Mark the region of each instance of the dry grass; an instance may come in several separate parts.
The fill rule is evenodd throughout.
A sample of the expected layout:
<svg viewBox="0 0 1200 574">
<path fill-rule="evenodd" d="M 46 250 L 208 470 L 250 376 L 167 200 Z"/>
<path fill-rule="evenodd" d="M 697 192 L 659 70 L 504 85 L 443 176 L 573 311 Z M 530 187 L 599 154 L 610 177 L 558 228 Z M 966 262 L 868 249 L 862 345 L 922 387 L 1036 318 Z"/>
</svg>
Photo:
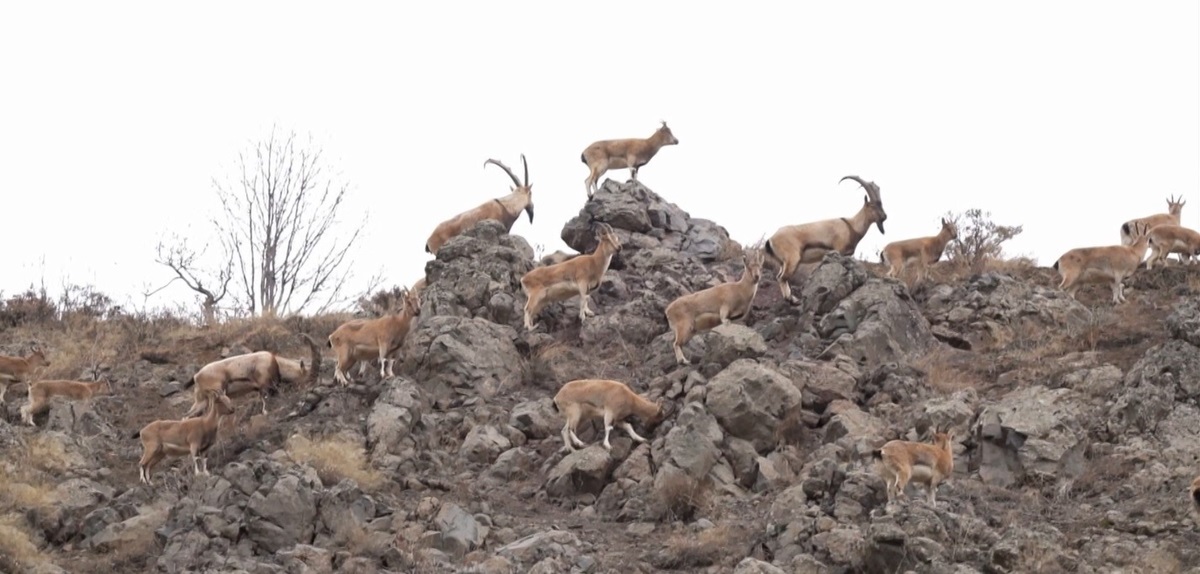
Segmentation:
<svg viewBox="0 0 1200 574">
<path fill-rule="evenodd" d="M 17 513 L 0 514 L 0 571 L 9 572 L 19 572 L 28 567 L 48 562 L 48 558 L 40 552 L 37 546 L 28 534 L 30 530 L 23 517 Z"/>
<path fill-rule="evenodd" d="M 685 475 L 680 470 L 666 476 L 656 484 L 653 495 L 658 509 L 658 519 L 663 522 L 690 521 L 695 518 L 698 513 L 709 505 L 709 486 L 707 481 L 694 479 Z"/>
<path fill-rule="evenodd" d="M 750 534 L 738 526 L 724 524 L 695 533 L 682 533 L 674 535 L 669 539 L 663 552 L 655 565 L 661 568 L 685 570 L 720 565 L 731 567 L 747 555 Z"/>
<path fill-rule="evenodd" d="M 978 388 L 983 384 L 977 374 L 970 370 L 961 368 L 955 352 L 942 347 L 938 347 L 916 361 L 914 366 L 925 373 L 925 382 L 928 387 L 944 395 L 949 395 L 957 391 L 969 388 Z"/>
<path fill-rule="evenodd" d="M 363 445 L 340 437 L 331 437 L 313 441 L 299 435 L 294 435 L 286 441 L 285 450 L 294 461 L 308 464 L 314 467 L 327 487 L 347 478 L 354 480 L 362 489 L 369 491 L 380 487 L 385 481 L 383 474 L 369 466 Z"/>
</svg>

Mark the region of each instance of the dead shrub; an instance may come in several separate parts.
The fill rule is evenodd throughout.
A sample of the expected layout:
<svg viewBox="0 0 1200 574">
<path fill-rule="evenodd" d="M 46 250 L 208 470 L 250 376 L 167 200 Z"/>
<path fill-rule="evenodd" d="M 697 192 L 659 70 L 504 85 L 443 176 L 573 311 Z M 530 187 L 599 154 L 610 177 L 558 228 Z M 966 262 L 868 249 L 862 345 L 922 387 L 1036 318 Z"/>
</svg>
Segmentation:
<svg viewBox="0 0 1200 574">
<path fill-rule="evenodd" d="M 15 513 L 0 515 L 0 571 L 9 572 L 20 572 L 29 567 L 48 562 L 48 558 L 41 553 L 30 534 L 30 528 L 21 514 Z"/>
<path fill-rule="evenodd" d="M 1023 229 L 1021 225 L 1013 226 L 1001 225 L 991 221 L 991 213 L 974 208 L 961 213 L 947 213 L 944 217 L 957 225 L 959 237 L 946 246 L 945 256 L 947 261 L 965 273 L 979 273 L 985 271 L 985 265 L 990 261 L 1003 260 L 1003 244 L 1020 234 Z"/>
<path fill-rule="evenodd" d="M 696 534 L 683 533 L 672 536 L 668 541 L 664 550 L 655 562 L 656 567 L 668 569 L 689 569 L 702 568 L 717 565 L 731 566 L 746 556 L 749 543 L 749 533 L 741 527 L 728 525 L 720 525 L 702 531 Z"/>
<path fill-rule="evenodd" d="M 316 470 L 326 486 L 331 486 L 347 478 L 352 479 L 364 490 L 374 490 L 384 483 L 384 477 L 380 472 L 370 467 L 363 444 L 340 437 L 334 437 L 312 440 L 299 435 L 294 435 L 286 441 L 285 450 L 294 461 L 308 464 Z"/>
<path fill-rule="evenodd" d="M 925 374 L 925 382 L 928 387 L 944 395 L 948 395 L 960 390 L 971 388 L 977 388 L 980 384 L 978 377 L 974 372 L 959 367 L 956 363 L 956 354 L 948 349 L 938 347 L 917 360 L 914 366 Z"/>
<path fill-rule="evenodd" d="M 655 485 L 654 497 L 659 510 L 659 520 L 665 522 L 685 522 L 693 520 L 700 511 L 708 506 L 709 498 L 709 486 L 706 480 L 697 480 L 679 472 L 671 472 Z"/>
</svg>

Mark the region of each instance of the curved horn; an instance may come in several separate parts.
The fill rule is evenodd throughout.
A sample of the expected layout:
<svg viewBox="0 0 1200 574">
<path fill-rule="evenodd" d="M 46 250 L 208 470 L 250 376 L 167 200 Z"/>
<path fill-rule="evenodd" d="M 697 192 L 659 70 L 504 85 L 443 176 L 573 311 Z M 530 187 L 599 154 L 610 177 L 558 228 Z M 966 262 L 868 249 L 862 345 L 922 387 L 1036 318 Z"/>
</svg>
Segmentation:
<svg viewBox="0 0 1200 574">
<path fill-rule="evenodd" d="M 523 186 L 528 188 L 529 182 L 528 165 L 524 154 L 521 154 L 521 160 L 523 164 L 524 172 L 524 182 Z"/>
<path fill-rule="evenodd" d="M 871 201 L 875 202 L 879 202 L 879 189 L 877 185 L 872 182 L 865 181 L 858 176 L 854 175 L 847 175 L 840 179 L 839 183 L 847 179 L 851 179 L 859 183 L 863 187 Z"/>
<path fill-rule="evenodd" d="M 521 187 L 522 185 L 511 169 L 498 160 L 494 159 L 489 159 L 485 161 L 484 166 L 486 169 L 486 165 L 490 163 L 496 165 L 505 171 L 512 180 L 517 187 Z"/>
</svg>

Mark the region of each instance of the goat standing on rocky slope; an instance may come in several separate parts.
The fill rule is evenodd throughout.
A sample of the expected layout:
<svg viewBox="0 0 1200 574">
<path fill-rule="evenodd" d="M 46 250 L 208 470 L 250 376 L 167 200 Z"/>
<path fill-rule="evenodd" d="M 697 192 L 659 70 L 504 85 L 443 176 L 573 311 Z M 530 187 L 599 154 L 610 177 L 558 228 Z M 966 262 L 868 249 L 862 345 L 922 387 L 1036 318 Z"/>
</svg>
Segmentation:
<svg viewBox="0 0 1200 574">
<path fill-rule="evenodd" d="M 930 505 L 936 504 L 936 487 L 953 473 L 953 454 L 952 445 L 953 433 L 936 431 L 933 438 L 933 445 L 929 444 L 898 440 L 892 440 L 872 453 L 878 461 L 878 469 L 887 486 L 888 503 L 904 495 L 904 491 L 910 480 L 925 484 L 928 489 L 928 500 Z"/>
<path fill-rule="evenodd" d="M 851 218 L 837 218 L 781 227 L 765 244 L 766 260 L 778 268 L 777 278 L 783 298 L 793 304 L 800 302 L 791 295 L 789 280 L 801 263 L 818 263 L 827 253 L 835 251 L 846 257 L 853 256 L 859 243 L 873 224 L 884 234 L 884 222 L 887 218 L 879 194 L 880 188 L 873 182 L 865 181 L 855 175 L 848 175 L 839 180 L 854 179 L 867 191 L 862 208 Z"/>
<path fill-rule="evenodd" d="M 1168 213 L 1161 213 L 1130 220 L 1122 224 L 1120 231 L 1121 244 L 1126 246 L 1133 245 L 1135 238 L 1148 232 L 1157 226 L 1167 224 L 1180 225 L 1182 208 L 1186 202 L 1181 198 L 1172 197 L 1167 198 L 1168 208 Z"/>
<path fill-rule="evenodd" d="M 585 148 L 581 155 L 581 161 L 589 167 L 589 174 L 585 181 L 585 188 L 590 200 L 598 186 L 598 180 L 607 170 L 629 168 L 631 180 L 637 181 L 638 169 L 648 163 L 663 146 L 676 145 L 680 142 L 673 134 L 664 120 L 660 127 L 648 138 L 632 138 L 596 141 Z"/>
<path fill-rule="evenodd" d="M 1094 282 L 1112 281 L 1112 299 L 1114 304 L 1124 302 L 1123 281 L 1137 270 L 1145 255 L 1149 239 L 1149 235 L 1140 229 L 1141 224 L 1136 224 L 1138 234 L 1133 244 L 1128 246 L 1122 245 L 1075 248 L 1066 252 L 1054 263 L 1053 268 L 1063 276 L 1059 288 L 1067 291 L 1072 298 L 1076 298 L 1077 292 L 1083 283 Z"/>
<path fill-rule="evenodd" d="M 28 384 L 28 395 L 29 403 L 20 408 L 20 412 L 23 422 L 31 426 L 36 426 L 34 422 L 34 416 L 42 413 L 49 409 L 49 401 L 55 396 L 77 401 L 90 401 L 95 395 L 109 395 L 114 392 L 110 381 L 83 382 L 62 380 L 52 380 L 50 381 L 39 381 Z"/>
<path fill-rule="evenodd" d="M 764 257 L 761 249 L 751 249 L 743 257 L 745 267 L 741 278 L 735 282 L 729 282 L 678 297 L 666 307 L 665 313 L 674 336 L 673 348 L 679 365 L 688 363 L 682 348 L 696 332 L 706 330 L 744 316 L 749 310 L 757 291 Z"/>
<path fill-rule="evenodd" d="M 491 162 L 505 171 L 513 181 L 515 187 L 511 188 L 511 193 L 503 197 L 490 200 L 468 211 L 462 213 L 438 225 L 427 240 L 425 252 L 436 255 L 441 246 L 454 237 L 481 221 L 489 219 L 500 222 L 509 232 L 523 209 L 532 224 L 534 216 L 534 207 L 531 197 L 531 186 L 529 182 L 528 167 L 523 153 L 521 159 L 524 166 L 524 182 L 520 181 L 507 166 L 495 159 L 486 159 L 484 167 Z"/>
<path fill-rule="evenodd" d="M 33 370 L 50 364 L 40 347 L 34 347 L 26 357 L 20 357 L 0 356 L 0 405 L 5 404 L 5 396 L 9 387 L 26 381 L 28 377 Z"/>
<path fill-rule="evenodd" d="M 612 450 L 609 438 L 614 424 L 618 422 L 634 441 L 641 443 L 647 440 L 635 432 L 627 418 L 636 415 L 642 422 L 647 432 L 651 432 L 667 415 L 663 403 L 651 401 L 635 393 L 625 384 L 617 381 L 598 379 L 584 379 L 571 381 L 563 385 L 553 399 L 556 411 L 563 413 L 566 421 L 562 431 L 562 437 L 567 451 L 575 451 L 575 446 L 587 447 L 575 434 L 581 421 L 603 416 L 605 431 L 603 445 L 605 449 Z"/>
<path fill-rule="evenodd" d="M 1151 251 L 1150 256 L 1146 262 L 1146 268 L 1150 270 L 1156 261 L 1162 261 L 1163 265 L 1167 264 L 1169 254 L 1174 253 L 1179 255 L 1181 263 L 1190 264 L 1194 262 L 1196 257 L 1200 256 L 1200 232 L 1179 225 L 1166 224 L 1155 227 L 1148 232 L 1148 245 Z"/>
<path fill-rule="evenodd" d="M 529 331 L 534 328 L 534 318 L 546 305 L 580 296 L 579 318 L 582 324 L 588 316 L 594 316 L 588 305 L 588 293 L 598 287 L 611 262 L 613 255 L 621 249 L 621 241 L 610 225 L 602 223 L 597 225 L 596 237 L 599 243 L 594 252 L 551 265 L 536 267 L 525 274 L 520 281 L 527 300 L 524 311 L 524 325 Z"/>
<path fill-rule="evenodd" d="M 941 221 L 942 227 L 937 235 L 898 241 L 887 244 L 881 252 L 881 262 L 889 266 L 887 277 L 897 277 L 908 265 L 913 265 L 917 268 L 919 278 L 926 278 L 930 267 L 941 258 L 947 245 L 958 236 L 956 224 L 943 218 Z"/>
<path fill-rule="evenodd" d="M 275 354 L 268 351 L 261 351 L 235 356 L 209 363 L 200 369 L 193 377 L 194 391 L 194 404 L 184 416 L 184 420 L 201 414 L 211 395 L 227 396 L 228 387 L 234 382 L 245 382 L 249 384 L 244 392 L 257 394 L 262 403 L 262 414 L 267 415 L 266 402 L 267 392 L 275 388 L 280 382 L 280 368 Z"/>
<path fill-rule="evenodd" d="M 220 417 L 234 413 L 234 409 L 229 398 L 222 394 L 208 394 L 206 398 L 205 416 L 198 418 L 192 418 L 180 420 L 156 420 L 143 427 L 133 438 L 140 438 L 143 446 L 143 455 L 139 463 L 139 475 L 142 482 L 151 486 L 151 473 L 154 466 L 167 456 L 175 457 L 191 454 L 195 474 L 209 475 L 206 453 L 216 440 Z"/>
<path fill-rule="evenodd" d="M 374 319 L 355 319 L 342 324 L 328 337 L 328 344 L 336 354 L 338 360 L 334 378 L 344 387 L 350 384 L 349 371 L 358 361 L 371 359 L 377 356 L 380 362 L 380 377 L 395 376 L 393 369 L 396 359 L 392 356 L 398 352 L 411 328 L 413 319 L 420 315 L 420 298 L 414 291 L 404 290 L 402 297 L 402 307 L 399 312 Z"/>
</svg>

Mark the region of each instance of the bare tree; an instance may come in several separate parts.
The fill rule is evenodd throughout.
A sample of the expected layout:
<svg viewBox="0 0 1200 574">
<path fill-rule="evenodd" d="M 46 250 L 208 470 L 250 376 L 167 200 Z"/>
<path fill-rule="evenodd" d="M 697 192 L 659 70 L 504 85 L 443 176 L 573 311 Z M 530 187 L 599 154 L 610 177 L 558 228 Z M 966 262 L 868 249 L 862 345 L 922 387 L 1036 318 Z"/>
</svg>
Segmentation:
<svg viewBox="0 0 1200 574">
<path fill-rule="evenodd" d="M 273 127 L 270 135 L 239 154 L 232 181 L 222 182 L 214 178 L 213 183 L 223 207 L 224 217 L 213 221 L 230 256 L 235 284 L 242 291 L 238 297 L 250 314 L 272 315 L 300 311 L 315 303 L 320 303 L 319 312 L 342 300 L 342 292 L 351 274 L 346 255 L 360 235 L 361 223 L 348 234 L 339 236 L 335 227 L 338 211 L 346 196 L 348 184 L 334 180 L 327 175 L 320 148 L 309 137 L 307 142 L 298 142 L 294 130 L 281 138 Z"/>
<path fill-rule="evenodd" d="M 161 241 L 157 245 L 156 251 L 157 255 L 156 262 L 168 267 L 177 275 L 161 287 L 145 294 L 148 298 L 177 280 L 182 280 L 188 288 L 200 295 L 200 303 L 203 320 L 206 325 L 213 325 L 216 321 L 217 304 L 228 294 L 228 288 L 232 278 L 232 261 L 226 253 L 221 259 L 224 265 L 214 274 L 200 269 L 197 259 L 203 256 L 204 250 L 197 252 L 189 247 L 183 239 L 177 239 L 169 245 Z"/>
</svg>

